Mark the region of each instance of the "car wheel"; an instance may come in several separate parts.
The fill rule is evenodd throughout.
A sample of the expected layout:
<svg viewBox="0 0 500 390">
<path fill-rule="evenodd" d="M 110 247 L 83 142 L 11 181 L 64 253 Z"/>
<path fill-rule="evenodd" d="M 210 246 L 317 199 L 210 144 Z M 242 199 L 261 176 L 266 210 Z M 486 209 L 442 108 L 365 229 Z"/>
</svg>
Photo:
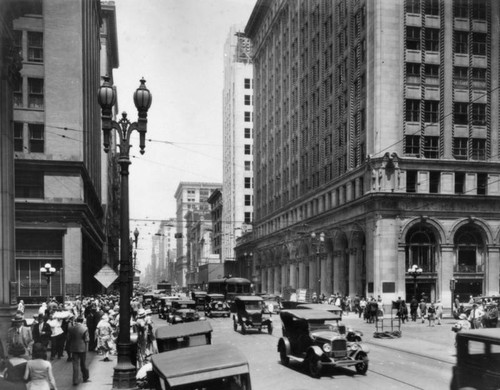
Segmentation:
<svg viewBox="0 0 500 390">
<path fill-rule="evenodd" d="M 315 353 L 311 353 L 306 357 L 307 367 L 308 371 L 311 377 L 316 378 L 320 378 L 322 369 L 322 363 L 319 358 Z"/>
<path fill-rule="evenodd" d="M 268 324 L 267 328 L 269 336 L 270 335 L 271 335 L 273 331 L 273 327 L 272 324 Z"/>
<path fill-rule="evenodd" d="M 358 356 L 359 363 L 356 364 L 355 367 L 357 373 L 362 375 L 366 374 L 366 373 L 368 369 L 368 359 L 366 355 L 364 354 L 360 354 L 362 355 Z"/>
<path fill-rule="evenodd" d="M 290 362 L 290 359 L 287 354 L 285 345 L 282 345 L 280 348 L 280 360 L 283 366 L 288 366 Z"/>
<path fill-rule="evenodd" d="M 247 330 L 247 327 L 244 322 L 242 322 L 241 327 L 241 332 L 242 334 L 246 334 Z"/>
<path fill-rule="evenodd" d="M 237 322 L 235 321 L 233 321 L 233 327 L 234 331 L 237 331 Z"/>
</svg>

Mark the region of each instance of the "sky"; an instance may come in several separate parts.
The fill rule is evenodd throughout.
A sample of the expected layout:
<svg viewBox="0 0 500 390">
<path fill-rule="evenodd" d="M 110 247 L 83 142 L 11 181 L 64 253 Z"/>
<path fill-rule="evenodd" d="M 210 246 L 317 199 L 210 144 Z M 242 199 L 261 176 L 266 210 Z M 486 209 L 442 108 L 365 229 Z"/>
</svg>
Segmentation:
<svg viewBox="0 0 500 390">
<path fill-rule="evenodd" d="M 114 83 L 118 92 L 118 108 L 120 113 L 126 111 L 131 122 L 137 121 L 137 111 L 133 102 L 133 94 L 139 85 L 139 81 L 143 76 L 153 97 L 152 104 L 148 114 L 145 155 L 139 153 L 137 132 L 132 137 L 131 160 L 129 182 L 130 214 L 130 226 L 131 232 L 137 227 L 140 232 L 137 253 L 138 263 L 143 265 L 150 260 L 150 248 L 151 238 L 158 229 L 158 220 L 174 218 L 176 211 L 174 194 L 181 181 L 222 183 L 222 100 L 223 78 L 223 47 L 232 25 L 246 25 L 257 0 L 115 0 L 118 40 L 119 68 L 114 70 Z"/>
</svg>

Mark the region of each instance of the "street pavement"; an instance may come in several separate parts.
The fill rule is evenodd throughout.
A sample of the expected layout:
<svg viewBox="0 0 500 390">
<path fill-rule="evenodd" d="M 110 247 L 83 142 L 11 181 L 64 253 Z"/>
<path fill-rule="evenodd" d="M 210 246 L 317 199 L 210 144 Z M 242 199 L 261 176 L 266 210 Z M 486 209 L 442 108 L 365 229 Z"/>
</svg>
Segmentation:
<svg viewBox="0 0 500 390">
<path fill-rule="evenodd" d="M 396 322 L 391 329 L 391 313 L 386 314 L 383 322 L 384 328 L 376 328 L 374 323 L 368 324 L 352 312 L 343 316 L 343 322 L 346 326 L 363 332 L 363 341 L 369 345 L 371 344 L 446 361 L 454 364 L 455 360 L 454 338 L 456 334 L 450 329 L 456 321 L 449 316 L 441 320 L 442 325 L 428 326 L 428 322 L 423 323 L 420 319 L 415 322 L 406 322 L 401 325 L 401 337 L 389 338 L 377 338 L 383 332 L 391 333 L 395 330 L 399 330 Z M 116 365 L 117 356 L 113 356 L 111 362 L 104 362 L 103 357 L 93 352 L 89 352 L 87 358 L 91 382 L 80 383 L 76 386 L 72 386 L 72 363 L 66 361 L 66 357 L 53 361 L 53 370 L 59 390 L 72 389 L 82 390 L 97 389 L 112 389 L 113 370 Z M 272 316 L 275 323 L 275 329 L 280 333 L 281 325 L 277 324 L 279 316 Z M 157 316 L 153 316 L 157 326 L 166 324 L 163 320 L 159 320 Z"/>
</svg>

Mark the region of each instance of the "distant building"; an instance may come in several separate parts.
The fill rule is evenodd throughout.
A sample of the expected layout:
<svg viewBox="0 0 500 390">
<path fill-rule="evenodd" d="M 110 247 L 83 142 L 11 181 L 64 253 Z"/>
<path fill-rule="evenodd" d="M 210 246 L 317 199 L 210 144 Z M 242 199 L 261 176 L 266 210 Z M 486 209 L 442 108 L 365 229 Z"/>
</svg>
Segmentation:
<svg viewBox="0 0 500 390">
<path fill-rule="evenodd" d="M 156 285 L 158 281 L 162 281 L 163 280 L 171 282 L 174 278 L 175 273 L 174 273 L 176 258 L 176 241 L 175 237 L 176 227 L 175 218 L 160 221 L 160 226 L 158 230 L 152 238 L 152 249 L 150 273 L 147 274 L 148 284 Z"/>
<path fill-rule="evenodd" d="M 175 196 L 177 209 L 176 214 L 176 233 L 177 249 L 176 251 L 177 257 L 175 269 L 175 284 L 172 280 L 173 285 L 181 287 L 187 287 L 186 279 L 186 275 L 188 271 L 187 244 L 187 239 L 188 231 L 187 222 L 185 218 L 189 211 L 195 211 L 201 214 L 210 212 L 210 207 L 208 200 L 213 191 L 221 188 L 221 183 L 189 182 L 180 182 L 174 196 Z"/>
<path fill-rule="evenodd" d="M 499 112 L 500 2 L 490 0 L 464 1 L 367 1 L 277 1 L 257 0 L 244 34 L 252 40 L 254 72 L 254 146 L 255 198 L 253 231 L 237 245 L 238 261 L 244 261 L 243 253 L 252 250 L 254 282 L 260 292 L 280 293 L 285 288 L 306 288 L 327 295 L 338 292 L 348 295 L 381 296 L 386 303 L 400 295 L 410 299 L 416 286 L 418 298 L 451 304 L 450 282 L 456 281 L 454 292 L 463 296 L 499 293 L 500 267 L 500 205 Z M 416 283 L 408 269 L 414 265 L 422 269 Z"/>
<path fill-rule="evenodd" d="M 243 34 L 243 27 L 232 26 L 224 47 L 224 79 L 223 102 L 223 176 L 222 199 L 223 207 L 222 211 L 221 250 L 221 258 L 223 262 L 235 260 L 234 248 L 236 244 L 236 238 L 242 231 L 251 228 L 253 220 L 253 188 L 254 166 L 253 149 L 254 145 L 253 136 L 254 119 L 253 68 L 251 57 L 251 41 Z"/>
<path fill-rule="evenodd" d="M 219 262 L 221 262 L 221 257 L 223 230 L 224 221 L 223 220 L 223 210 L 222 193 L 220 190 L 216 189 L 209 198 L 208 203 L 212 206 L 210 211 L 211 215 L 212 227 L 212 253 L 219 256 Z"/>
</svg>

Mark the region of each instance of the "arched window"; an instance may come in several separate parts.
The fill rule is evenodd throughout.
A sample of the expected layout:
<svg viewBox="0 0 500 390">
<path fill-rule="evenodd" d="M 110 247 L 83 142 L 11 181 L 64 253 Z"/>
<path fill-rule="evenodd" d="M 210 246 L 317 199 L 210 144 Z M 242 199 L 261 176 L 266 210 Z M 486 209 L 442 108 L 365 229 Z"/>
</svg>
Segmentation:
<svg viewBox="0 0 500 390">
<path fill-rule="evenodd" d="M 481 272 L 481 255 L 484 251 L 483 250 L 484 243 L 480 233 L 477 228 L 471 225 L 468 225 L 460 228 L 455 235 L 454 240 L 457 262 L 455 270 L 459 272 Z"/>
<path fill-rule="evenodd" d="M 423 272 L 436 272 L 435 265 L 436 243 L 435 233 L 427 226 L 423 224 L 420 224 L 412 229 L 408 232 L 406 243 L 406 267 L 407 269 L 414 265 L 416 265 L 422 268 Z"/>
</svg>

